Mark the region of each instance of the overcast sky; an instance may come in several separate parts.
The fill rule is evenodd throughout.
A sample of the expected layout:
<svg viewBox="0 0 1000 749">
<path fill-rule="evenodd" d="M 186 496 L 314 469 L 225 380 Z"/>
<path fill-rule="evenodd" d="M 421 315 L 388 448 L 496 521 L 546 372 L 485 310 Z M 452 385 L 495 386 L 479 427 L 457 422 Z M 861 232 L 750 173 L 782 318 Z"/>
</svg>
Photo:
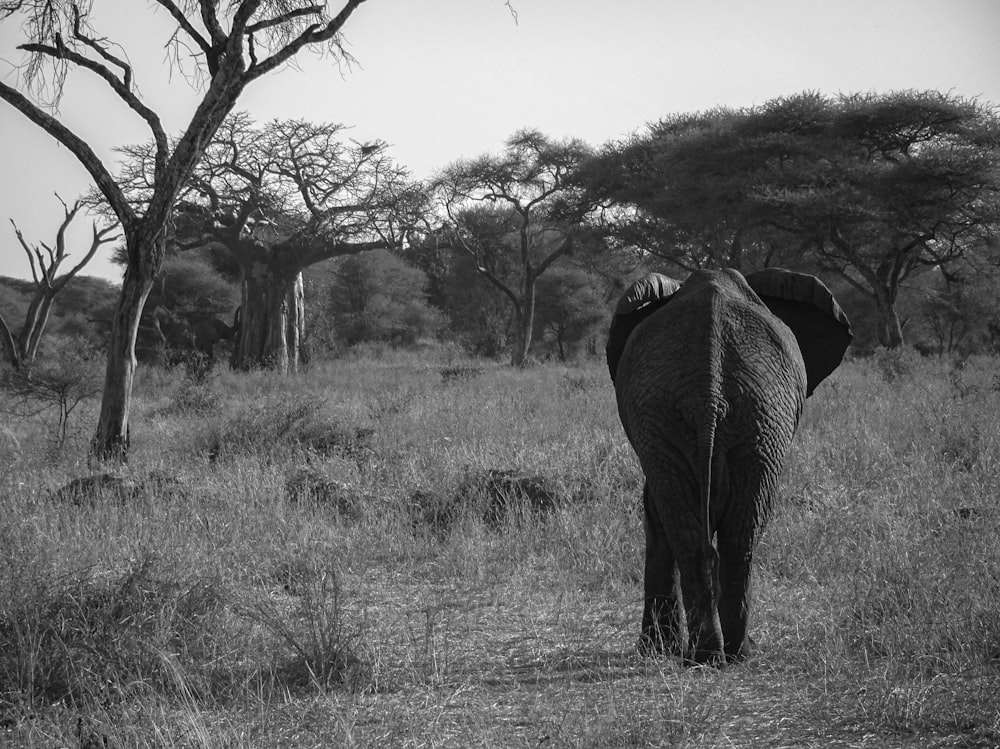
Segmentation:
<svg viewBox="0 0 1000 749">
<path fill-rule="evenodd" d="M 296 117 L 351 126 L 348 136 L 362 142 L 380 137 L 392 144 L 392 154 L 421 178 L 454 160 L 501 149 L 504 139 L 521 127 L 534 127 L 553 137 L 579 137 L 595 145 L 624 136 L 665 115 L 725 106 L 747 106 L 810 89 L 826 93 L 933 88 L 1000 104 L 1000 0 L 519 0 L 513 0 L 517 23 L 500 0 L 368 0 L 349 20 L 344 32 L 357 65 L 339 70 L 331 61 L 300 54 L 300 65 L 252 84 L 238 106 L 261 120 Z M 31 242 L 52 242 L 63 212 L 54 192 L 69 202 L 89 188 L 89 177 L 69 152 L 0 100 L 0 275 L 29 276 L 30 271 L 8 220 L 14 219 Z M 139 90 L 173 134 L 187 125 L 200 94 L 170 62 L 164 45 L 173 29 L 166 14 L 139 0 L 97 0 L 96 30 L 122 46 L 133 65 Z M 69 78 L 60 116 L 115 170 L 114 146 L 149 140 L 142 122 L 90 77 L 78 73 Z M 23 60 L 18 26 L 7 20 L 0 27 L 0 75 L 8 85 L 19 85 L 15 66 Z M 118 278 L 105 253 L 84 273 Z M 77 222 L 77 258 L 89 238 L 89 220 Z"/>
</svg>

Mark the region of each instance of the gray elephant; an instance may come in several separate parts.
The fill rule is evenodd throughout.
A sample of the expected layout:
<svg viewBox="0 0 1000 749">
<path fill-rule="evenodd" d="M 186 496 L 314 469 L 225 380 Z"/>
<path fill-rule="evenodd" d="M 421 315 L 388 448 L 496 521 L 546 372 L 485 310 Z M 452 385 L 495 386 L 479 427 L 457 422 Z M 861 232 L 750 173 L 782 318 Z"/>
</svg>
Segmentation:
<svg viewBox="0 0 1000 749">
<path fill-rule="evenodd" d="M 643 495 L 645 536 L 644 605 L 640 646 L 644 651 L 670 652 L 700 663 L 738 660 L 749 652 L 747 599 L 753 551 L 772 504 L 782 467 L 807 395 L 838 366 L 852 338 L 850 323 L 828 289 L 815 277 L 779 269 L 767 269 L 744 277 L 734 270 L 696 271 L 683 284 L 656 273 L 645 277 L 626 292 L 616 309 L 607 344 L 608 365 L 615 387 L 620 419 L 646 476 Z"/>
<path fill-rule="evenodd" d="M 169 364 L 183 362 L 196 367 L 211 369 L 214 364 L 216 344 L 224 340 L 235 340 L 240 324 L 240 309 L 236 311 L 232 326 L 217 318 L 178 314 L 162 306 L 158 305 L 145 315 L 140 330 L 143 345 L 138 352 L 141 358 Z"/>
</svg>

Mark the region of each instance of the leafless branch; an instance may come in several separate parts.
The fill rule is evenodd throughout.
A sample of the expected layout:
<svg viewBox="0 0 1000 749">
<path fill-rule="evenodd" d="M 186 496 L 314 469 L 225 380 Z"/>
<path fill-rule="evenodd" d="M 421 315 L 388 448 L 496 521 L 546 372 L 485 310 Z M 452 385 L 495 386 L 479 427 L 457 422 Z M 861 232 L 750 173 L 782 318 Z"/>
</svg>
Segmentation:
<svg viewBox="0 0 1000 749">
<path fill-rule="evenodd" d="M 59 33 L 54 34 L 55 46 L 39 43 L 30 43 L 18 46 L 20 49 L 71 63 L 79 67 L 90 71 L 105 81 L 124 103 L 146 121 L 155 140 L 165 154 L 167 139 L 158 115 L 141 101 L 131 88 L 131 68 L 123 61 L 107 52 L 99 43 L 82 33 L 80 20 L 77 15 L 74 20 L 74 34 L 76 38 L 90 48 L 95 50 L 105 59 L 122 68 L 121 80 L 105 65 L 70 49 L 65 43 Z"/>
<path fill-rule="evenodd" d="M 277 17 L 257 22 L 248 26 L 247 31 L 251 34 L 273 27 L 284 24 L 295 18 L 311 15 L 321 15 L 324 9 L 324 5 L 315 5 L 292 10 Z"/>
<path fill-rule="evenodd" d="M 179 29 L 184 31 L 197 45 L 206 56 L 210 54 L 212 46 L 193 26 L 183 11 L 182 11 L 170 0 L 155 0 L 161 7 L 165 8 L 178 25 Z M 221 37 L 221 28 L 219 31 Z"/>
<path fill-rule="evenodd" d="M 129 224 L 135 220 L 135 215 L 119 186 L 90 146 L 53 116 L 38 107 L 19 92 L 0 81 L 0 97 L 20 111 L 30 120 L 54 137 L 71 151 L 89 172 L 92 178 L 123 226 L 127 228 Z"/>
<path fill-rule="evenodd" d="M 325 24 L 312 24 L 271 56 L 248 70 L 246 75 L 248 80 L 257 78 L 279 67 L 287 62 L 303 48 L 308 45 L 331 41 L 335 43 L 342 59 L 350 59 L 340 41 L 340 31 L 352 14 L 366 0 L 349 0 L 335 17 Z M 283 22 L 287 23 L 295 17 L 287 14 Z M 268 22 L 271 26 L 274 22 Z"/>
<path fill-rule="evenodd" d="M 122 69 L 122 83 L 125 89 L 132 90 L 132 71 L 131 66 L 121 59 L 113 55 L 98 41 L 84 34 L 81 23 L 80 14 L 78 6 L 73 5 L 74 23 L 73 29 L 74 37 L 93 50 L 107 62 Z"/>
</svg>

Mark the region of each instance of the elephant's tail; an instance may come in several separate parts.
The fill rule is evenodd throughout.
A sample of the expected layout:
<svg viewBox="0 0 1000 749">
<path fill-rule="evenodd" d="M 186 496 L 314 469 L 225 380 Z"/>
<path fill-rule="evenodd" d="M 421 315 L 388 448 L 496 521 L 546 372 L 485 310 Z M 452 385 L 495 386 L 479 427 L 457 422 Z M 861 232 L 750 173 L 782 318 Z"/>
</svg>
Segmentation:
<svg viewBox="0 0 1000 749">
<path fill-rule="evenodd" d="M 701 519 L 703 534 L 702 543 L 706 549 L 712 546 L 712 535 L 711 503 L 713 480 L 718 480 L 713 474 L 714 452 L 716 432 L 718 423 L 725 414 L 727 404 L 718 397 L 712 397 L 706 406 L 705 420 L 701 429 L 697 431 L 698 479 L 699 483 Z"/>
<path fill-rule="evenodd" d="M 722 353 L 719 335 L 715 331 L 707 337 L 705 371 L 701 419 L 696 430 L 698 471 L 702 533 L 701 544 L 704 558 L 709 566 L 708 574 L 713 586 L 713 599 L 718 600 L 718 578 L 717 555 L 712 540 L 711 500 L 713 493 L 713 480 L 718 481 L 720 477 L 713 477 L 714 452 L 718 425 L 725 417 L 728 406 L 723 396 L 722 377 Z M 724 302 L 717 296 L 713 295 L 711 313 L 714 322 L 717 326 L 723 317 L 721 307 Z"/>
</svg>

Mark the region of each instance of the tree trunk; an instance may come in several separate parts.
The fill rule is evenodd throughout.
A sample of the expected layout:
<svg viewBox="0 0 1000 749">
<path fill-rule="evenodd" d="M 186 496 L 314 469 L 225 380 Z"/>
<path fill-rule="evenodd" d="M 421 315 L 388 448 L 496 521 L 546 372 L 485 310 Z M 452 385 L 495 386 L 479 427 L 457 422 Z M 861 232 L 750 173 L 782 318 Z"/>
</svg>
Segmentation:
<svg viewBox="0 0 1000 749">
<path fill-rule="evenodd" d="M 14 369 L 20 369 L 23 365 L 19 354 L 19 350 L 12 334 L 1 314 L 0 316 L 0 346 L 4 353 L 4 359 L 7 360 Z"/>
<path fill-rule="evenodd" d="M 288 352 L 289 368 L 292 373 L 297 372 L 301 359 L 301 348 L 304 337 L 305 324 L 304 311 L 304 285 L 302 273 L 298 272 L 288 292 L 286 303 L 288 312 L 286 339 Z"/>
<path fill-rule="evenodd" d="M 20 369 L 34 361 L 42 334 L 49 318 L 54 292 L 45 289 L 36 292 L 29 305 L 24 324 L 16 339 L 5 322 L 0 317 L 0 341 L 6 360 L 16 369 Z"/>
<path fill-rule="evenodd" d="M 738 229 L 733 234 L 729 250 L 728 267 L 743 273 L 743 262 L 745 253 L 742 241 L 742 231 Z"/>
<path fill-rule="evenodd" d="M 25 325 L 21 332 L 18 343 L 20 350 L 19 354 L 23 362 L 27 364 L 33 362 L 37 354 L 37 349 L 49 317 L 54 293 L 49 290 L 42 290 L 32 301 L 26 316 Z"/>
<path fill-rule="evenodd" d="M 135 345 L 138 328 L 144 305 L 164 256 L 165 245 L 161 232 L 148 237 L 143 231 L 126 235 L 129 260 L 122 284 L 121 294 L 113 317 L 111 335 L 108 347 L 106 376 L 97 430 L 91 444 L 91 456 L 100 460 L 126 461 L 129 444 L 129 417 L 133 382 L 136 366 Z"/>
<path fill-rule="evenodd" d="M 889 349 L 895 349 L 901 347 L 903 343 L 902 328 L 895 309 L 895 294 L 892 289 L 883 287 L 875 289 L 874 299 L 875 303 L 877 320 L 876 319 L 878 340 L 881 345 Z"/>
<path fill-rule="evenodd" d="M 523 367 L 526 362 L 531 344 L 535 303 L 535 278 L 529 269 L 525 276 L 525 281 L 523 287 L 520 308 L 520 314 L 516 322 L 517 327 L 515 345 L 512 352 L 511 365 L 517 367 Z"/>
<path fill-rule="evenodd" d="M 256 265 L 244 270 L 240 327 L 231 362 L 234 369 L 246 371 L 258 368 L 273 369 L 284 374 L 297 372 L 304 322 L 304 301 L 302 273 L 298 272 L 289 277 L 274 274 L 266 270 L 254 272 Z"/>
</svg>

